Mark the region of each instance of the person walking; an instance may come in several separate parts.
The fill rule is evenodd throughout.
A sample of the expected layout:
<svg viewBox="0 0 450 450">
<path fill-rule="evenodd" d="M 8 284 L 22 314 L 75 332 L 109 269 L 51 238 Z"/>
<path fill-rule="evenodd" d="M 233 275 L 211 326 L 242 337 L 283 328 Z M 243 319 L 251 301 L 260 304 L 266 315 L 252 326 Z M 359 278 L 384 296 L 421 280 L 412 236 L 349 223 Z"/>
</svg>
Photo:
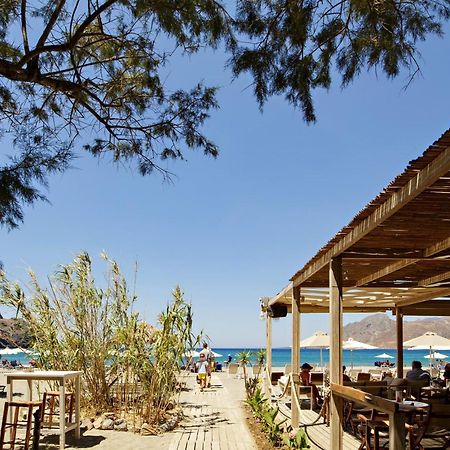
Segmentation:
<svg viewBox="0 0 450 450">
<path fill-rule="evenodd" d="M 206 386 L 209 388 L 211 385 L 211 370 L 212 356 L 212 352 L 209 348 L 207 343 L 205 341 L 203 344 L 203 348 L 201 352 L 204 354 L 206 359 L 208 363 L 207 374 Z"/>
<path fill-rule="evenodd" d="M 200 354 L 200 359 L 197 363 L 197 371 L 198 375 L 197 375 L 200 382 L 200 389 L 201 393 L 207 386 L 207 384 L 208 368 L 209 364 L 207 360 L 204 352 L 202 351 Z"/>
</svg>

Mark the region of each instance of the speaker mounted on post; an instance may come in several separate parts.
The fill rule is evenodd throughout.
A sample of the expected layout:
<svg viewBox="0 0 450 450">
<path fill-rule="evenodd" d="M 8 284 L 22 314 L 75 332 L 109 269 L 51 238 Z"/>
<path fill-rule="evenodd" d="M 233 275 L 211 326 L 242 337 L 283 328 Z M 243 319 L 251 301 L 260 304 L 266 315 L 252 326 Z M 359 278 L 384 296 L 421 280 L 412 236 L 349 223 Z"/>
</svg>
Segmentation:
<svg viewBox="0 0 450 450">
<path fill-rule="evenodd" d="M 268 316 L 272 318 L 277 318 L 286 317 L 287 315 L 287 306 L 282 304 L 275 304 L 268 307 L 267 312 Z"/>
</svg>

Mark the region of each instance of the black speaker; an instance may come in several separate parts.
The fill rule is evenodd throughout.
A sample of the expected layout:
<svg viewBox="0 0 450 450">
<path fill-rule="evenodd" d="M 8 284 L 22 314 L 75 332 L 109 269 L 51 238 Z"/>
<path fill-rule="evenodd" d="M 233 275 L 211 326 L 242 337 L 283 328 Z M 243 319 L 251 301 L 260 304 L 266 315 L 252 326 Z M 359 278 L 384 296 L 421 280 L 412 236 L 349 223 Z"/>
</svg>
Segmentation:
<svg viewBox="0 0 450 450">
<path fill-rule="evenodd" d="M 276 304 L 269 306 L 267 310 L 268 316 L 272 318 L 277 318 L 286 317 L 287 315 L 287 306 L 282 304 Z"/>
</svg>

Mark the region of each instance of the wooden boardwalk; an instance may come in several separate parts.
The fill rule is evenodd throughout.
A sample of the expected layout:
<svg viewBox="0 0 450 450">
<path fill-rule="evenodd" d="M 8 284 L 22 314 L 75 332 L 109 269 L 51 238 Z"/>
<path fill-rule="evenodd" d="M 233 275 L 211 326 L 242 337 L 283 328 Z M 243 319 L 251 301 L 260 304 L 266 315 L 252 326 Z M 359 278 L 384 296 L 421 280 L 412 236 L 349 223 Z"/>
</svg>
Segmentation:
<svg viewBox="0 0 450 450">
<path fill-rule="evenodd" d="M 187 390 L 182 392 L 181 401 L 185 417 L 178 428 L 173 431 L 173 437 L 169 445 L 169 450 L 258 450 L 246 425 L 246 421 L 242 411 L 241 403 L 244 396 L 244 381 L 229 377 L 226 373 L 212 373 L 211 388 L 200 392 L 192 374 L 183 379 L 187 384 Z"/>
<path fill-rule="evenodd" d="M 309 424 L 316 423 L 305 428 L 309 439 L 308 440 L 311 450 L 335 450 L 334 448 L 330 443 L 330 428 L 324 422 L 322 417 L 318 420 L 318 413 L 309 409 L 302 409 L 300 412 L 300 420 L 301 424 Z M 358 450 L 360 446 L 361 442 L 353 436 L 348 433 L 344 432 L 343 441 L 343 450 Z M 282 403 L 279 403 L 280 410 L 284 416 L 289 417 L 291 412 L 289 407 Z"/>
</svg>

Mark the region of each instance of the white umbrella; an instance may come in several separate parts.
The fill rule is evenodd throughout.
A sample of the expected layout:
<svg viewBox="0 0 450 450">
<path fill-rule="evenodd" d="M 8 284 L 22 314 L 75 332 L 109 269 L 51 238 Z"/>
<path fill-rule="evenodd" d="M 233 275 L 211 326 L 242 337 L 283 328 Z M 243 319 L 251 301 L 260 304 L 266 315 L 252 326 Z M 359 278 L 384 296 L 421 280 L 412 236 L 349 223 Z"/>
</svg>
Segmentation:
<svg viewBox="0 0 450 450">
<path fill-rule="evenodd" d="M 222 357 L 223 355 L 219 353 L 217 353 L 213 351 L 211 351 L 212 356 L 216 357 L 214 358 Z"/>
<path fill-rule="evenodd" d="M 374 356 L 377 358 L 388 359 L 392 359 L 395 357 L 385 353 L 383 353 L 379 355 Z"/>
<path fill-rule="evenodd" d="M 343 344 L 342 348 L 346 350 L 350 350 L 351 354 L 351 366 L 353 369 L 353 358 L 352 354 L 353 350 L 357 350 L 374 349 L 378 348 L 378 347 L 358 341 L 350 337 L 349 339 L 343 342 Z"/>
<path fill-rule="evenodd" d="M 320 348 L 320 362 L 322 368 L 323 366 L 323 357 L 322 352 L 324 348 L 328 348 L 330 346 L 330 342 L 329 337 L 327 333 L 321 331 L 317 331 L 311 336 L 305 339 L 300 342 L 300 347 L 307 348 Z"/>
<path fill-rule="evenodd" d="M 403 345 L 406 347 L 411 347 L 416 350 L 429 350 L 430 369 L 431 371 L 432 366 L 431 362 L 433 358 L 431 356 L 433 350 L 443 350 L 450 349 L 450 340 L 437 334 L 433 332 L 427 332 L 422 335 L 404 342 Z"/>
<path fill-rule="evenodd" d="M 18 348 L 11 348 L 5 347 L 7 348 L 0 349 L 0 355 L 16 355 L 23 352 L 22 351 L 22 350 Z"/>
<path fill-rule="evenodd" d="M 183 354 L 184 357 L 191 358 L 198 358 L 200 355 L 200 353 L 196 351 L 192 350 L 192 351 L 187 352 Z"/>
<path fill-rule="evenodd" d="M 449 356 L 440 353 L 438 352 L 434 352 L 428 355 L 425 355 L 424 358 L 430 359 L 441 359 L 441 360 L 449 358 L 447 357 Z"/>
</svg>

